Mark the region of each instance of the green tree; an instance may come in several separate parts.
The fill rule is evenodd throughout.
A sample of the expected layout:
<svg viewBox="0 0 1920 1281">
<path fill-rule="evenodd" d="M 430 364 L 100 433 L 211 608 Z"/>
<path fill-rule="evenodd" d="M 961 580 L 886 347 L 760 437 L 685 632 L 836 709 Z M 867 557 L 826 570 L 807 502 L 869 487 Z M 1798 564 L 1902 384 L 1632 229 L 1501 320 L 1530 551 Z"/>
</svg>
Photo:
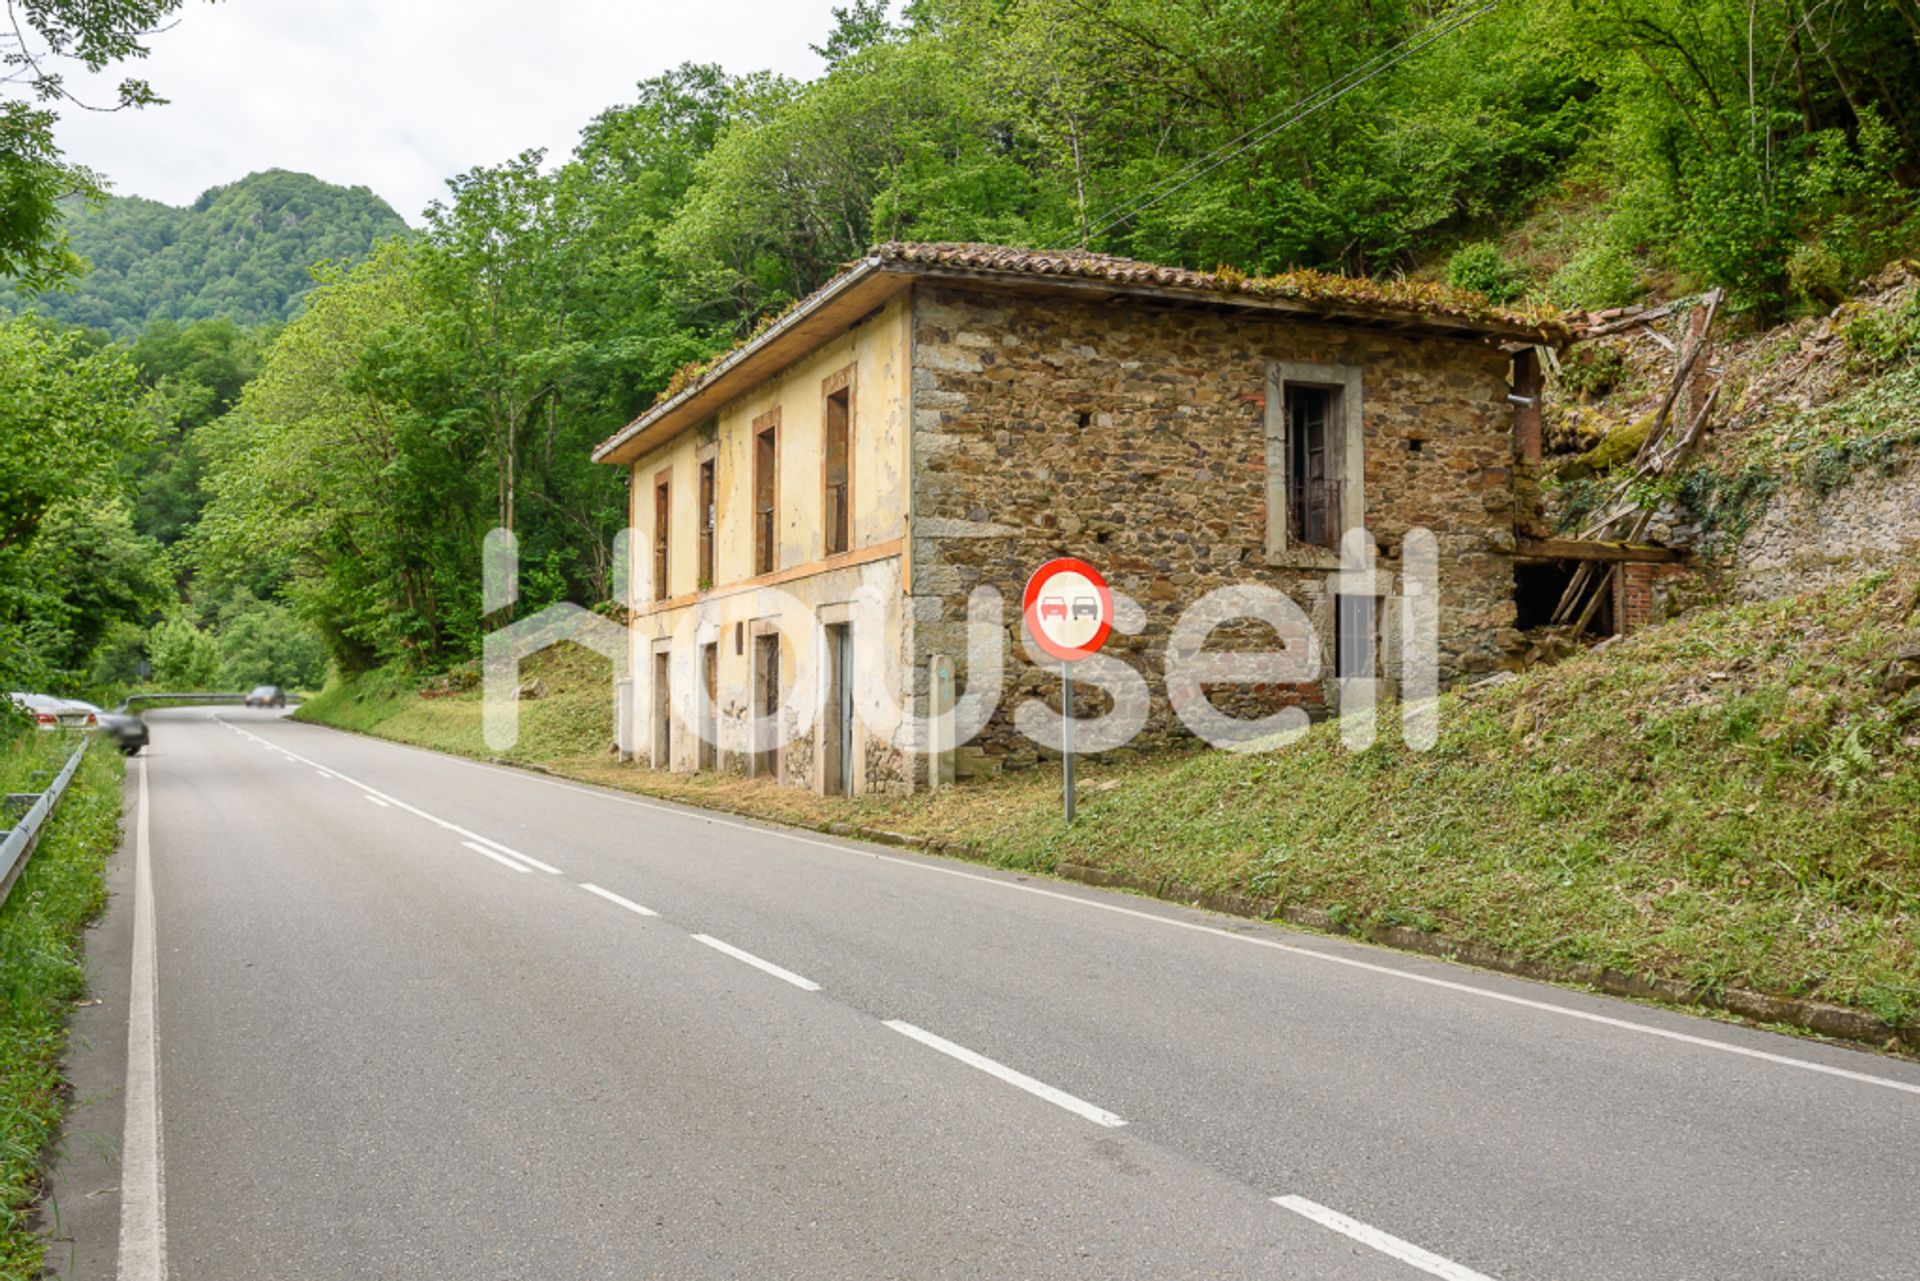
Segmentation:
<svg viewBox="0 0 1920 1281">
<path fill-rule="evenodd" d="M 52 687 L 85 667 L 92 651 L 117 619 L 141 622 L 171 596 L 158 547 L 135 531 L 124 495 L 123 457 L 144 447 L 152 427 L 134 368 L 121 350 L 94 345 L 85 334 L 55 331 L 28 320 L 0 324 L 0 682 L 10 687 Z"/>
<path fill-rule="evenodd" d="M 67 86 L 65 70 L 75 63 L 92 72 L 147 54 L 143 42 L 183 6 L 186 0 L 6 0 L 8 22 L 0 33 L 0 276 L 12 276 L 29 288 L 43 288 L 77 274 L 82 264 L 67 246 L 58 202 L 71 194 L 99 198 L 102 188 L 93 172 L 67 161 L 53 138 L 58 107 L 74 103 L 92 110 L 136 108 L 163 101 L 143 79 L 123 79 L 112 104 L 81 102 Z"/>
<path fill-rule="evenodd" d="M 217 639 L 224 685 L 239 690 L 262 684 L 275 684 L 290 689 L 318 688 L 327 678 L 327 652 L 319 633 L 284 605 L 256 600 L 249 592 L 237 596 L 221 610 Z"/>
<path fill-rule="evenodd" d="M 135 494 L 135 526 L 166 547 L 188 534 L 206 500 L 201 486 L 202 458 L 194 438 L 198 431 L 233 408 L 247 382 L 257 373 L 263 348 L 271 341 L 274 327 L 246 330 L 225 317 L 182 325 L 170 320 L 155 321 L 129 349 L 143 385 L 152 390 L 157 429 L 151 445 L 127 457 Z"/>
<path fill-rule="evenodd" d="M 148 634 L 147 649 L 151 663 L 152 683 L 159 688 L 175 692 L 204 692 L 220 689 L 222 673 L 221 656 L 216 640 L 186 616 L 176 615 L 155 624 Z"/>
<path fill-rule="evenodd" d="M 409 236 L 409 228 L 387 204 L 365 187 L 339 187 L 302 173 L 271 169 L 205 192 L 188 208 L 176 208 L 138 197 L 112 197 L 92 202 L 66 201 L 63 226 L 72 251 L 88 261 L 87 275 L 58 289 L 17 297 L 12 304 L 67 323 L 105 330 L 118 338 L 136 339 L 157 322 L 222 318 L 245 328 L 285 321 L 297 313 L 313 284 L 312 267 L 325 261 L 360 261 L 380 239 Z"/>
<path fill-rule="evenodd" d="M 356 671 L 398 657 L 429 663 L 446 649 L 468 601 L 478 599 L 479 475 L 486 454 L 463 420 L 428 418 L 397 404 L 381 391 L 408 362 L 426 312 L 409 247 L 392 241 L 353 270 L 327 269 L 305 312 L 280 333 L 233 411 L 201 432 L 209 500 L 192 538 L 193 558 L 210 586 L 236 583 L 267 594 L 280 585 L 298 613 L 322 631 L 330 656 L 343 670 Z"/>
</svg>

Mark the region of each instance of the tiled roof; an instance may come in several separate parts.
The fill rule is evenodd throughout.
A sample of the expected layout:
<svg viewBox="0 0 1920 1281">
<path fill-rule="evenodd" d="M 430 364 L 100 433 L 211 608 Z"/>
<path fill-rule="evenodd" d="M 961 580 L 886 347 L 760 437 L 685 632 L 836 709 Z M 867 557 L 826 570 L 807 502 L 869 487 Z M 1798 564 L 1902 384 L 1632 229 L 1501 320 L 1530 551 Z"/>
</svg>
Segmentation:
<svg viewBox="0 0 1920 1281">
<path fill-rule="evenodd" d="M 1210 294 L 1246 306 L 1272 305 L 1341 320 L 1434 331 L 1472 334 L 1507 341 L 1565 344 L 1571 334 L 1554 311 L 1499 307 L 1480 295 L 1432 283 L 1400 279 L 1376 281 L 1304 270 L 1257 278 L 1225 266 L 1209 273 L 1079 250 L 1037 250 L 978 243 L 890 242 L 878 245 L 822 287 L 761 327 L 728 351 L 677 370 L 653 406 L 594 450 L 600 459 L 725 378 L 769 344 L 789 340 L 794 330 L 845 287 L 876 275 L 1010 281 L 1098 282 L 1122 291 L 1166 290 L 1195 302 Z"/>
<path fill-rule="evenodd" d="M 1042 277 L 1068 277 L 1107 282 L 1123 286 L 1159 287 L 1292 300 L 1310 304 L 1415 313 L 1442 318 L 1540 330 L 1551 338 L 1561 327 L 1553 311 L 1499 307 L 1480 295 L 1431 283 L 1399 279 L 1378 281 L 1311 271 L 1294 271 L 1268 277 L 1253 277 L 1226 267 L 1210 272 L 1160 265 L 1082 250 L 1028 250 L 988 244 L 892 242 L 874 247 L 869 256 L 880 261 L 920 267 Z"/>
</svg>

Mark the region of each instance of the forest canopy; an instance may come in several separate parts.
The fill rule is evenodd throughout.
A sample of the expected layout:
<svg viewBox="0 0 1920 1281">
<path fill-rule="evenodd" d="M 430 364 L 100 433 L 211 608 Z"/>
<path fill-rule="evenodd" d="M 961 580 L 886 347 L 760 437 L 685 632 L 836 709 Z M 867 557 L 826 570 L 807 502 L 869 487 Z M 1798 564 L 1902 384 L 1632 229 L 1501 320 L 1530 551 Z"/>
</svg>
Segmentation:
<svg viewBox="0 0 1920 1281">
<path fill-rule="evenodd" d="M 68 245 L 89 264 L 85 275 L 38 295 L 0 295 L 0 307 L 31 311 L 67 324 L 103 330 L 117 337 L 135 337 L 155 320 L 186 321 L 218 317 L 246 326 L 289 320 L 312 285 L 311 267 L 326 260 L 360 260 L 379 239 L 409 234 L 405 222 L 366 187 L 337 187 L 305 174 L 272 169 L 208 191 L 186 209 L 135 197 L 111 197 L 95 203 L 76 198 L 61 202 Z"/>
<path fill-rule="evenodd" d="M 121 201 L 72 221 L 96 271 L 75 295 L 42 298 L 38 310 L 141 339 L 157 425 L 132 505 L 135 533 L 165 542 L 197 627 L 219 630 L 228 602 L 283 603 L 321 633 L 335 668 L 440 667 L 472 656 L 487 625 L 479 610 L 480 535 L 497 524 L 519 536 L 523 606 L 612 598 L 612 543 L 625 518 L 624 476 L 588 461 L 590 448 L 651 403 L 679 369 L 727 348 L 880 240 L 944 239 L 1087 248 L 1195 268 L 1270 273 L 1295 268 L 1443 280 L 1493 297 L 1589 308 L 1725 285 L 1736 315 L 1757 323 L 1835 304 L 1862 276 L 1920 244 L 1920 0 L 910 0 L 851 0 L 816 47 L 825 69 L 810 81 L 689 64 L 640 81 L 634 98 L 587 121 L 569 157 L 527 152 L 456 176 L 411 238 L 378 200 L 290 174 L 266 173 L 209 193 L 191 212 Z"/>
</svg>

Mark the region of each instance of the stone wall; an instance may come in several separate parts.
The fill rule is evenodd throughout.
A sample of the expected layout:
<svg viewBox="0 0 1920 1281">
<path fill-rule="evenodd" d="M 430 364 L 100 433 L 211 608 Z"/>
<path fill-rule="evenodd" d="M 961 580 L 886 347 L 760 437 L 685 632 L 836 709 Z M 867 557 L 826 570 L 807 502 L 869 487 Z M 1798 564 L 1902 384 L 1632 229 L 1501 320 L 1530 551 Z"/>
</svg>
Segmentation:
<svg viewBox="0 0 1920 1281">
<path fill-rule="evenodd" d="M 1882 565 L 1920 555 L 1920 465 L 1910 456 L 1888 471 L 1863 471 L 1849 482 L 1823 495 L 1797 481 L 1785 481 L 1770 497 L 1764 511 L 1753 520 L 1735 552 L 1734 594 L 1740 599 L 1761 599 L 1816 590 Z"/>
<path fill-rule="evenodd" d="M 1009 723 L 1015 702 L 1055 691 L 1055 676 L 1026 664 L 1018 615 L 1020 592 L 1031 569 L 1056 554 L 1082 556 L 1143 608 L 1138 633 L 1114 636 L 1108 648 L 1145 676 L 1152 702 L 1146 746 L 1186 736 L 1166 702 L 1162 675 L 1167 634 L 1183 609 L 1212 588 L 1255 581 L 1287 592 L 1313 618 L 1330 674 L 1332 626 L 1325 567 L 1268 561 L 1265 398 L 1268 367 L 1274 361 L 1357 366 L 1363 371 L 1366 522 L 1381 547 L 1380 571 L 1395 584 L 1400 543 L 1411 527 L 1432 529 L 1442 549 L 1440 625 L 1443 680 L 1492 670 L 1501 657 L 1495 634 L 1513 622 L 1514 463 L 1507 355 L 1480 344 L 1254 315 L 921 286 L 914 294 L 912 377 L 913 518 L 910 544 L 916 693 L 924 697 L 927 657 L 950 654 L 965 689 L 965 601 L 977 584 L 995 585 L 1007 601 L 1008 663 L 1001 711 L 980 742 L 988 754 L 1016 763 L 1036 753 Z M 1293 701 L 1324 708 L 1330 685 L 1321 683 L 1240 693 L 1248 710 Z"/>
</svg>

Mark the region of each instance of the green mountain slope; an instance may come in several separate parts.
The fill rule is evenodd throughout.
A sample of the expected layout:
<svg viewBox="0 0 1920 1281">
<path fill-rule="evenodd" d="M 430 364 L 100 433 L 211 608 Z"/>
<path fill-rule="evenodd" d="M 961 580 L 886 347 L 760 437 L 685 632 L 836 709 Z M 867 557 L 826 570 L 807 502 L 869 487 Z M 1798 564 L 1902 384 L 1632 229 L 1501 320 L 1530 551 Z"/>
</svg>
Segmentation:
<svg viewBox="0 0 1920 1281">
<path fill-rule="evenodd" d="M 408 234 L 406 224 L 385 202 L 364 187 L 339 187 L 301 173 L 272 169 L 206 192 L 189 208 L 177 208 L 139 197 L 116 197 L 95 208 L 74 203 L 70 211 L 72 245 L 93 268 L 69 290 L 31 297 L 0 295 L 0 311 L 34 311 L 67 323 L 92 326 L 123 337 L 139 333 L 151 320 L 226 317 L 244 326 L 290 318 L 311 283 L 309 267 L 323 259 L 361 259 L 379 238 Z"/>
</svg>

